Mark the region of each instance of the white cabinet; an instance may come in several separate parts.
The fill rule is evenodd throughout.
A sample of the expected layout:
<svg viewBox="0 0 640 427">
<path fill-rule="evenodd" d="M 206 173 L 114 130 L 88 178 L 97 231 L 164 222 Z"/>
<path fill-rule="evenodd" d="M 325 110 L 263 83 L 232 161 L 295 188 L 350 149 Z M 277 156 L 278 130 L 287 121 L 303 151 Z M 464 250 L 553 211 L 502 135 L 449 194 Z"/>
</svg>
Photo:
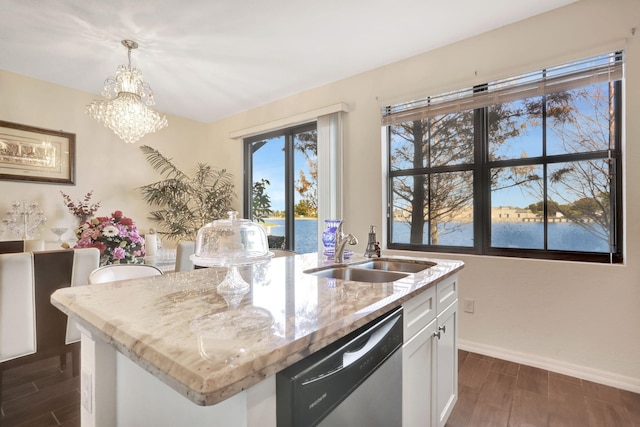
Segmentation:
<svg viewBox="0 0 640 427">
<path fill-rule="evenodd" d="M 403 387 L 403 427 L 444 426 L 457 400 L 457 302 L 458 280 L 455 274 L 418 295 L 404 304 Z"/>
<path fill-rule="evenodd" d="M 457 309 L 458 303 L 456 299 L 455 301 L 437 316 L 437 328 L 439 333 L 436 345 L 436 351 L 435 370 L 437 374 L 435 392 L 436 411 L 435 412 L 436 422 L 433 426 L 443 427 L 451 413 L 458 397 L 458 357 L 457 344 L 458 314 Z"/>
</svg>

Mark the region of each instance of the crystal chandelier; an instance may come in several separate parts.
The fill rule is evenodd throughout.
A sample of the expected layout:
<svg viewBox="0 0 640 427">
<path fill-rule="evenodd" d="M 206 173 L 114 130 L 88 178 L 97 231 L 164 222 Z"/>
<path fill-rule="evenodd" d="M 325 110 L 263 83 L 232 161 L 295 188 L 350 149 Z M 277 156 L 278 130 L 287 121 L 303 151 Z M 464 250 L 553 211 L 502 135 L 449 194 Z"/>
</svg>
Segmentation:
<svg viewBox="0 0 640 427">
<path fill-rule="evenodd" d="M 142 74 L 140 70 L 131 66 L 131 50 L 137 48 L 138 44 L 131 40 L 122 40 L 122 44 L 128 49 L 128 65 L 120 65 L 115 76 L 111 76 L 106 79 L 102 94 L 107 100 L 100 101 L 96 100 L 86 107 L 86 111 L 89 116 L 97 120 L 112 130 L 123 140 L 128 143 L 134 143 L 148 133 L 157 131 L 167 126 L 168 122 L 165 116 L 148 107 L 155 104 L 151 87 L 142 80 Z"/>
</svg>

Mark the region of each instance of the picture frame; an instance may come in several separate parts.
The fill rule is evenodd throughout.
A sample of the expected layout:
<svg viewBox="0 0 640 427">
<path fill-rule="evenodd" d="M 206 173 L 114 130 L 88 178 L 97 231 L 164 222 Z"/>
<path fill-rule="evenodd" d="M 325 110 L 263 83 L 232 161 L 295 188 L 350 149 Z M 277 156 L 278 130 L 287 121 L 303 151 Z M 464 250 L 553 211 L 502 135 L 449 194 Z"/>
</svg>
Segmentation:
<svg viewBox="0 0 640 427">
<path fill-rule="evenodd" d="M 64 184 L 75 184 L 75 149 L 76 135 L 72 133 L 47 129 L 15 123 L 0 120 L 0 180 L 25 181 Z"/>
</svg>

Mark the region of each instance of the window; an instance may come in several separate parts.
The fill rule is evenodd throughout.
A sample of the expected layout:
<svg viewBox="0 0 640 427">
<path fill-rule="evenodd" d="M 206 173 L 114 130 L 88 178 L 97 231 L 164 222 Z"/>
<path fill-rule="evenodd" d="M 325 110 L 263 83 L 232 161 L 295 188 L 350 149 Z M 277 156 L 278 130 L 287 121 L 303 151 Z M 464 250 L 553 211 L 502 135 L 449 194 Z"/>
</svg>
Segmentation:
<svg viewBox="0 0 640 427">
<path fill-rule="evenodd" d="M 613 53 L 418 101 L 384 108 L 383 119 L 388 140 L 389 166 L 388 248 L 617 263 L 622 261 L 622 196 L 621 145 L 622 53 Z"/>
<path fill-rule="evenodd" d="M 278 131 L 245 139 L 245 196 L 245 211 L 252 220 L 263 223 L 267 231 L 270 247 L 294 250 L 298 253 L 316 252 L 318 247 L 317 213 L 318 209 L 318 188 L 317 131 L 315 123 Z"/>
</svg>

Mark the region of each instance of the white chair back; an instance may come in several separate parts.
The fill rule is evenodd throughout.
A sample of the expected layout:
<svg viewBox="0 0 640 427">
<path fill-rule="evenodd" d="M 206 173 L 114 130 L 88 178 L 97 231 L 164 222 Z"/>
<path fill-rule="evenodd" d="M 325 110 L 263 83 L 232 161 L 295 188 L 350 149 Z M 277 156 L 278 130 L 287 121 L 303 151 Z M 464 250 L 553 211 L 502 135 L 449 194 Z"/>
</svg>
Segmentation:
<svg viewBox="0 0 640 427">
<path fill-rule="evenodd" d="M 94 248 L 82 248 L 74 250 L 73 268 L 71 282 L 71 286 L 81 286 L 89 284 L 89 277 L 90 273 L 99 267 L 100 254 L 98 249 Z M 76 326 L 76 322 L 67 318 L 66 341 L 65 339 L 66 345 L 80 340 L 80 332 Z"/>
<path fill-rule="evenodd" d="M 89 275 L 89 284 L 93 284 L 138 278 L 161 275 L 163 274 L 161 270 L 154 266 L 145 264 L 113 264 L 101 267 L 93 271 Z"/>
<path fill-rule="evenodd" d="M 194 270 L 195 266 L 189 257 L 195 253 L 195 242 L 191 241 L 186 242 L 178 242 L 176 249 L 176 258 L 175 271 L 177 272 Z"/>
<path fill-rule="evenodd" d="M 35 317 L 35 300 L 33 256 L 29 251 L 18 253 L 0 254 L 0 363 L 36 352 Z"/>
</svg>

